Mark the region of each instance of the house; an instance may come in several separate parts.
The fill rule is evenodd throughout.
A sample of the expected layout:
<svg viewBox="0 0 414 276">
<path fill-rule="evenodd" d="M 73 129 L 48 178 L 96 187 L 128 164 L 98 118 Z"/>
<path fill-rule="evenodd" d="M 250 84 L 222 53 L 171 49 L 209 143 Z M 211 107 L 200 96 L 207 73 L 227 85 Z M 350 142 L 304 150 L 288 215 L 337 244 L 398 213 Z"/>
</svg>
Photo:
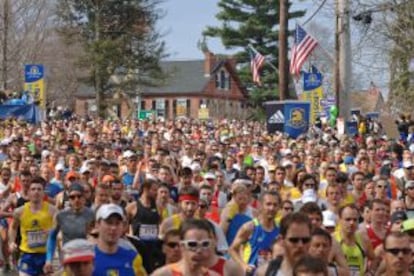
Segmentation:
<svg viewBox="0 0 414 276">
<path fill-rule="evenodd" d="M 350 93 L 350 103 L 351 109 L 360 109 L 362 114 L 373 112 L 383 112 L 386 107 L 384 99 L 381 92 L 377 89 L 372 89 L 368 90 L 364 90 L 354 91 Z"/>
<path fill-rule="evenodd" d="M 161 66 L 167 77 L 163 84 L 157 87 L 145 87 L 139 88 L 140 92 L 140 96 L 138 101 L 134 102 L 137 97 L 127 99 L 124 93 L 118 93 L 117 99 L 110 99 L 114 105 L 109 108 L 121 118 L 125 118 L 131 114 L 135 114 L 139 104 L 142 111 L 154 111 L 158 117 L 163 117 L 167 119 L 176 118 L 182 116 L 194 118 L 204 117 L 208 115 L 209 118 L 245 118 L 247 115 L 247 93 L 240 80 L 237 74 L 235 66 L 235 61 L 231 58 L 220 58 L 206 50 L 204 60 L 170 61 L 165 61 L 161 62 Z M 75 112 L 79 115 L 84 115 L 88 112 L 93 112 L 95 94 L 92 88 L 82 87 L 75 96 Z"/>
</svg>

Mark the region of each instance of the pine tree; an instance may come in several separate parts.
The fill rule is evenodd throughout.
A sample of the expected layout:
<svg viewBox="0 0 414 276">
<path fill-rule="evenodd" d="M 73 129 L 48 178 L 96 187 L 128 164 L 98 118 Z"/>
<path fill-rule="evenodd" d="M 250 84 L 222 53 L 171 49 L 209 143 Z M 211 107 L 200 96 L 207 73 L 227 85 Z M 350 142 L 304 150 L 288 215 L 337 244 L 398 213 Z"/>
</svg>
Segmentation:
<svg viewBox="0 0 414 276">
<path fill-rule="evenodd" d="M 258 52 L 267 57 L 267 61 L 271 62 L 274 67 L 278 68 L 278 35 L 279 13 L 279 0 L 221 0 L 218 4 L 220 10 L 216 17 L 223 23 L 218 27 L 208 26 L 203 34 L 207 36 L 220 38 L 226 49 L 242 49 L 234 55 L 241 66 L 239 72 L 241 78 L 251 96 L 251 103 L 255 106 L 260 106 L 264 100 L 278 99 L 278 77 L 276 72 L 267 64 L 262 68 L 261 77 L 263 85 L 259 87 L 253 84 L 249 63 L 250 59 L 247 48 L 250 43 Z M 297 11 L 293 12 L 289 12 L 289 19 L 297 18 L 304 15 L 304 11 Z M 289 11 L 291 7 L 291 3 L 289 1 Z"/>
<path fill-rule="evenodd" d="M 104 116 L 105 106 L 103 98 L 105 93 L 112 90 L 115 85 L 121 85 L 124 90 L 135 92 L 137 85 L 155 85 L 158 79 L 162 79 L 163 77 L 159 63 L 160 59 L 165 56 L 165 48 L 160 36 L 155 29 L 155 24 L 161 15 L 157 7 L 160 1 L 143 0 L 58 0 L 58 13 L 61 23 L 59 28 L 60 32 L 68 43 L 78 39 L 84 47 L 84 52 L 79 61 L 80 70 L 88 71 L 87 77 L 82 80 L 95 87 L 98 112 L 100 116 Z M 124 76 L 121 84 L 115 84 L 109 80 L 115 74 Z"/>
</svg>

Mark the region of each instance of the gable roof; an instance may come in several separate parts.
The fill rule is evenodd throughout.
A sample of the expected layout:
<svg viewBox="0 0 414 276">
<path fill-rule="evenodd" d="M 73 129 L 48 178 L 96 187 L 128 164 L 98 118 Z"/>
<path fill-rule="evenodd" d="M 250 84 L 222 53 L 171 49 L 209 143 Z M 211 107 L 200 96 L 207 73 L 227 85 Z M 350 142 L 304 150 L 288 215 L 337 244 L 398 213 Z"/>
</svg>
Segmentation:
<svg viewBox="0 0 414 276">
<path fill-rule="evenodd" d="M 350 104 L 351 108 L 360 108 L 362 113 L 381 111 L 376 109 L 380 108 L 379 107 L 378 104 L 382 101 L 383 101 L 382 95 L 380 92 L 376 93 L 372 93 L 367 90 L 362 90 L 358 91 L 354 91 L 350 93 Z"/>
<path fill-rule="evenodd" d="M 168 77 L 164 80 L 164 83 L 157 87 L 142 87 L 143 94 L 172 93 L 187 93 L 202 92 L 205 85 L 209 80 L 211 76 L 205 76 L 204 69 L 204 60 L 190 60 L 186 61 L 165 61 L 160 64 L 163 71 Z"/>
<path fill-rule="evenodd" d="M 226 60 L 218 60 L 212 67 L 210 75 L 206 75 L 204 71 L 204 60 L 188 60 L 184 61 L 163 61 L 159 63 L 163 71 L 168 77 L 162 82 L 160 86 L 154 87 L 147 86 L 141 87 L 142 95 L 166 94 L 187 93 L 201 93 L 205 90 L 206 85 L 218 70 L 223 66 L 230 72 L 244 95 L 245 93 L 244 89 L 240 86 L 240 81 L 234 69 Z M 94 97 L 95 93 L 93 87 L 81 84 L 75 96 L 82 97 Z"/>
</svg>

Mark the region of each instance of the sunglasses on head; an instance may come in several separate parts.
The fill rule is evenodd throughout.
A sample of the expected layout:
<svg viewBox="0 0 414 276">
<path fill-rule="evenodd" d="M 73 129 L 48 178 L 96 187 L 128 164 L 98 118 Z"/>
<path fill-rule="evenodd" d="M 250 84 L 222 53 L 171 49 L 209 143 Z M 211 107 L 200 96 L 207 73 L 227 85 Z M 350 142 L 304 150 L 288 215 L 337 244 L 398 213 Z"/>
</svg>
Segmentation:
<svg viewBox="0 0 414 276">
<path fill-rule="evenodd" d="M 181 241 L 181 243 L 186 249 L 191 251 L 195 251 L 198 249 L 208 249 L 211 247 L 212 243 L 212 241 L 208 239 L 200 241 L 192 240 L 187 240 Z"/>
<path fill-rule="evenodd" d="M 288 241 L 292 243 L 296 244 L 300 241 L 304 244 L 306 244 L 310 242 L 311 238 L 309 237 L 291 237 L 287 239 L 289 240 Z"/>
<path fill-rule="evenodd" d="M 411 249 L 409 248 L 386 248 L 385 251 L 389 253 L 390 253 L 395 256 L 399 255 L 400 252 L 404 254 L 402 255 L 406 255 L 411 253 Z"/>
</svg>

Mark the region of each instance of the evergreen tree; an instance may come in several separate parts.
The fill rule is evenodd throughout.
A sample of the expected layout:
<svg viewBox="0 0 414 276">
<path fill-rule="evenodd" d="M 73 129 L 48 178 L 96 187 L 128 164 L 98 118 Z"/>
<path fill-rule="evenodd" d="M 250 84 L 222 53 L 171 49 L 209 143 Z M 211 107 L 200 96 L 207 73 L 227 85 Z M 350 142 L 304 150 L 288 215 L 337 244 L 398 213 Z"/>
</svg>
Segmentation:
<svg viewBox="0 0 414 276">
<path fill-rule="evenodd" d="M 279 0 L 221 0 L 218 4 L 220 10 L 216 17 L 223 23 L 218 27 L 209 26 L 205 30 L 203 35 L 220 38 L 226 49 L 241 49 L 235 55 L 240 67 L 239 74 L 248 91 L 251 96 L 250 100 L 253 106 L 260 107 L 262 102 L 267 100 L 278 99 L 278 77 L 276 72 L 269 64 L 265 64 L 261 71 L 262 86 L 259 87 L 253 84 L 252 75 L 250 68 L 250 58 L 247 50 L 249 43 L 268 60 L 274 67 L 278 68 L 278 35 L 279 13 Z M 297 18 L 304 15 L 304 11 L 297 11 L 293 12 L 289 12 L 289 19 Z M 291 7 L 291 3 L 289 2 L 289 11 Z"/>
<path fill-rule="evenodd" d="M 100 116 L 104 116 L 105 106 L 103 98 L 104 93 L 109 92 L 117 85 L 132 93 L 139 93 L 136 89 L 137 85 L 154 85 L 163 77 L 159 63 L 160 59 L 165 56 L 165 48 L 159 34 L 155 29 L 155 24 L 161 15 L 158 7 L 159 1 L 147 0 L 58 0 L 58 14 L 61 22 L 59 30 L 69 44 L 75 40 L 80 41 L 84 47 L 84 51 L 79 61 L 79 66 L 82 71 L 88 70 L 87 77 L 82 80 L 95 87 L 98 112 Z M 123 76 L 121 84 L 109 81 L 113 75 Z"/>
</svg>

